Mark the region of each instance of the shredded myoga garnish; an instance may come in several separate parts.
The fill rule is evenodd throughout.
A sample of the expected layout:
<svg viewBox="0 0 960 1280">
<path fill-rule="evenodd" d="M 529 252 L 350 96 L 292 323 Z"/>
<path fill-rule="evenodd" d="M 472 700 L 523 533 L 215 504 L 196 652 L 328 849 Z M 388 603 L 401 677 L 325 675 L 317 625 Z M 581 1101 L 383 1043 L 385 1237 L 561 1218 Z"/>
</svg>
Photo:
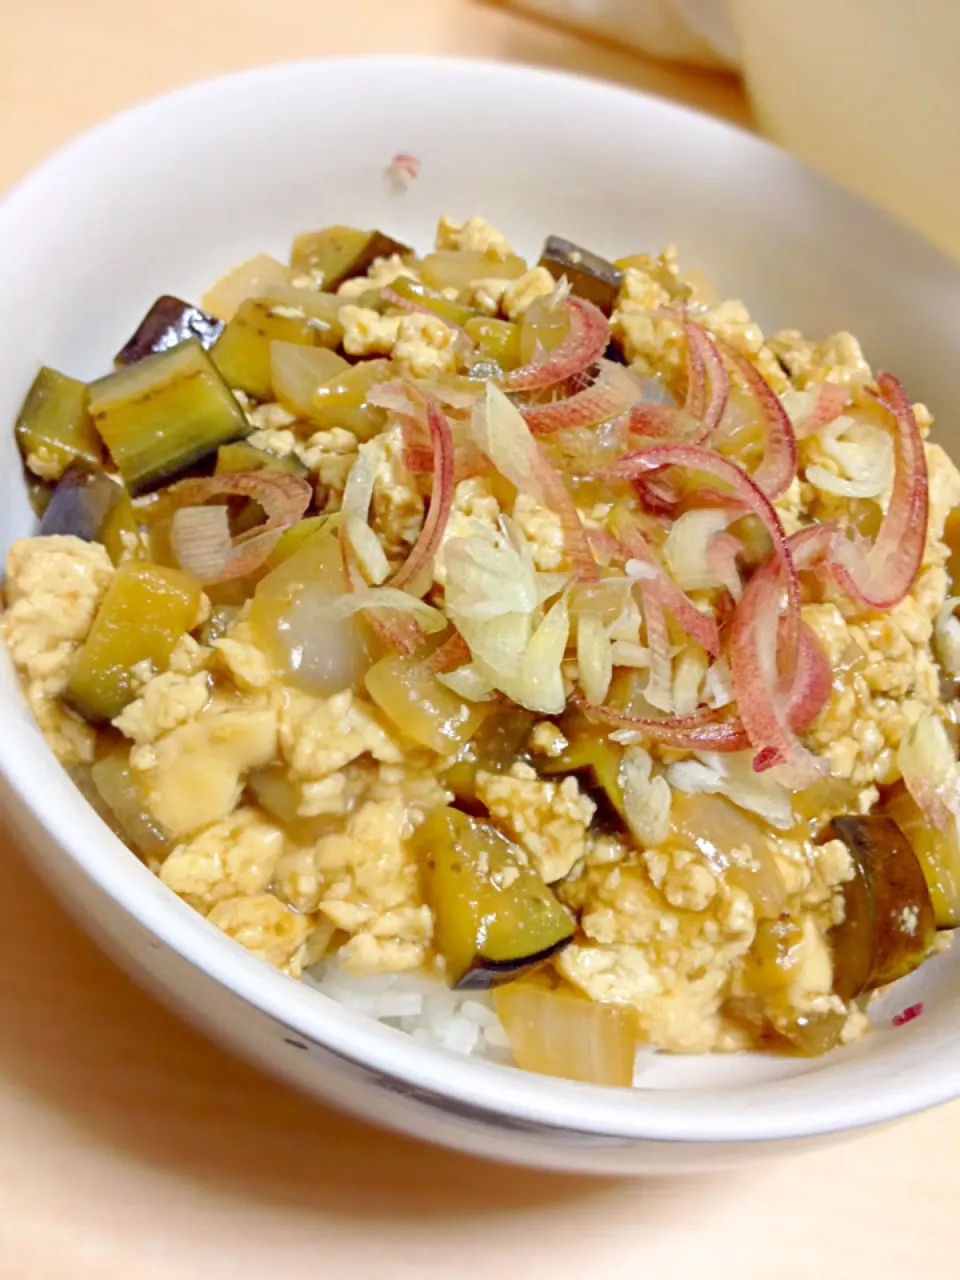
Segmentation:
<svg viewBox="0 0 960 1280">
<path fill-rule="evenodd" d="M 960 919 L 957 560 L 960 476 L 894 371 L 873 371 L 850 333 L 812 340 L 791 329 L 765 337 L 740 302 L 721 299 L 700 273 L 681 271 L 674 248 L 611 260 L 553 235 L 532 266 L 482 217 L 440 221 L 433 250 L 423 255 L 385 233 L 338 226 L 296 236 L 288 264 L 262 254 L 227 272 L 197 305 L 159 297 L 103 376 L 87 382 L 45 366 L 29 389 L 15 427 L 39 527 L 8 550 L 1 631 L 33 714 L 54 752 L 102 818 L 172 892 L 261 959 L 416 1037 L 539 1072 L 602 1084 L 631 1085 L 638 1048 L 684 1053 L 747 1050 L 819 1055 L 865 1034 L 872 997 L 938 952 Z M 415 173 L 412 157 L 395 157 L 398 181 Z M 903 1027 L 923 1011 L 915 1002 L 893 1020 Z"/>
</svg>

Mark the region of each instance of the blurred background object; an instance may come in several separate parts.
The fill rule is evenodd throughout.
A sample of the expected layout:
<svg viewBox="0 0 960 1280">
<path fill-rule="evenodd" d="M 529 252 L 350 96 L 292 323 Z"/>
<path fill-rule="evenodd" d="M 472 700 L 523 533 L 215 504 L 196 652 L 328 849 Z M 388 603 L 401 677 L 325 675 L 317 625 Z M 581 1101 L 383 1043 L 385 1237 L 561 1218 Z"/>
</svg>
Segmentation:
<svg viewBox="0 0 960 1280">
<path fill-rule="evenodd" d="M 777 143 L 908 223 L 954 257 L 960 258 L 960 11 L 959 0 L 757 0 L 494 0 L 514 9 L 572 27 L 660 59 L 716 69 L 740 67 L 755 111 L 757 126 Z"/>
</svg>

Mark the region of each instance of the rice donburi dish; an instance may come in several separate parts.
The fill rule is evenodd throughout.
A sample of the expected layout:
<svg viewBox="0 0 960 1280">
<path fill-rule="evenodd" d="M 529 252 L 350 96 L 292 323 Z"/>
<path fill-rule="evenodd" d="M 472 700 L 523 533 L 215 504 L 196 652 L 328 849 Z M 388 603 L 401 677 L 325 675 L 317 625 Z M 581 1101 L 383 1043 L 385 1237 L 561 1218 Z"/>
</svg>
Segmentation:
<svg viewBox="0 0 960 1280">
<path fill-rule="evenodd" d="M 296 236 L 289 264 L 262 254 L 227 273 L 197 305 L 160 297 L 102 378 L 87 383 L 43 367 L 14 425 L 40 524 L 8 552 L 0 630 L 34 716 L 55 753 L 99 814 L 173 893 L 265 962 L 413 1035 L 545 1073 L 609 1084 L 630 1084 L 638 1045 L 675 1053 L 751 1050 L 818 1055 L 865 1034 L 872 996 L 940 950 L 960 917 L 958 706 L 960 638 L 951 578 L 960 474 L 931 434 L 932 418 L 891 373 L 872 370 L 853 335 L 762 334 L 740 301 L 723 300 L 699 272 L 682 270 L 673 248 L 611 261 L 552 235 L 531 266 L 483 219 L 440 221 L 434 249 L 422 254 L 382 233 L 335 227 Z"/>
</svg>

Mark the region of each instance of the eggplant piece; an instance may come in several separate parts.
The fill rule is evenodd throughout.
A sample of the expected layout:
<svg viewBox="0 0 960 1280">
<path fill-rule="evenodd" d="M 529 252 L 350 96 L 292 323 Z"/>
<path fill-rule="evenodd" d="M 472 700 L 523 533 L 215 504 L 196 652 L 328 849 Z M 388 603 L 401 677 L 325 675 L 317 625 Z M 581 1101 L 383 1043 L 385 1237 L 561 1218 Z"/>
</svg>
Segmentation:
<svg viewBox="0 0 960 1280">
<path fill-rule="evenodd" d="M 921 866 L 929 889 L 938 928 L 954 928 L 960 925 L 960 841 L 956 823 L 951 823 L 943 830 L 937 828 L 901 783 L 893 790 L 884 803 L 884 810 L 896 823 L 909 842 Z"/>
<path fill-rule="evenodd" d="M 622 347 L 617 339 L 611 338 L 604 352 L 604 358 L 609 362 L 624 366 L 628 366 L 629 362 Z"/>
<path fill-rule="evenodd" d="M 332 516 L 328 515 L 318 515 L 303 518 L 286 528 L 267 557 L 266 564 L 269 570 L 275 569 L 303 547 L 306 542 L 323 529 Z"/>
<path fill-rule="evenodd" d="M 507 772 L 515 762 L 527 759 L 524 747 L 537 718 L 535 714 L 512 704 L 503 703 L 495 705 L 472 738 L 462 747 L 442 776 L 443 786 L 454 792 L 457 802 L 470 807 L 477 804 L 476 777 L 478 771 Z"/>
<path fill-rule="evenodd" d="M 302 273 L 320 273 L 324 290 L 334 291 L 347 279 L 365 275 L 375 260 L 397 254 L 405 258 L 414 254 L 412 249 L 380 231 L 367 231 L 341 226 L 334 226 L 313 232 L 305 232 L 295 238 L 291 254 L 291 266 Z"/>
<path fill-rule="evenodd" d="M 92 420 L 89 409 L 89 390 L 86 384 L 48 367 L 41 367 L 20 409 L 15 426 L 16 437 L 28 470 L 47 480 L 57 480 L 72 464 L 81 463 L 91 467 L 101 466 L 103 459 L 103 447 Z"/>
<path fill-rule="evenodd" d="M 121 489 L 119 498 L 108 513 L 101 526 L 97 538 L 106 548 L 115 566 L 128 559 L 145 560 L 149 558 L 147 545 L 142 533 L 141 521 L 138 513 L 126 491 Z"/>
<path fill-rule="evenodd" d="M 89 636 L 78 652 L 65 694 L 66 701 L 87 720 L 98 724 L 115 718 L 138 693 L 133 669 L 148 659 L 156 671 L 164 670 L 180 637 L 195 625 L 202 589 L 194 579 L 176 568 L 131 561 L 119 565 L 96 614 Z"/>
<path fill-rule="evenodd" d="M 54 490 L 51 485 L 34 478 L 27 480 L 28 501 L 35 516 L 39 519 L 43 517 L 52 498 Z"/>
<path fill-rule="evenodd" d="M 95 425 L 132 497 L 159 487 L 191 470 L 225 443 L 245 437 L 252 431 L 239 405 L 198 340 L 193 337 L 168 350 L 157 353 L 91 384 L 90 407 Z"/>
<path fill-rule="evenodd" d="M 246 441 L 237 441 L 225 445 L 221 445 L 217 452 L 217 460 L 214 474 L 218 475 L 245 472 L 265 472 L 275 474 L 286 474 L 302 477 L 308 475 L 307 470 L 296 456 L 292 454 L 282 457 L 257 448 Z"/>
<path fill-rule="evenodd" d="M 367 691 L 375 703 L 403 734 L 418 744 L 442 755 L 452 756 L 472 737 L 489 712 L 489 706 L 465 701 L 440 682 L 430 670 L 428 662 L 398 653 L 391 653 L 383 657 L 367 671 L 364 680 Z"/>
<path fill-rule="evenodd" d="M 857 874 L 843 886 L 846 918 L 829 932 L 834 959 L 834 988 L 845 1001 L 892 982 L 912 971 L 926 958 L 935 933 L 935 911 L 921 866 L 907 839 L 890 816 L 876 815 L 836 817 L 823 834 L 823 840 L 840 839 L 849 847 Z"/>
<path fill-rule="evenodd" d="M 623 272 L 613 263 L 586 249 L 560 237 L 549 236 L 544 245 L 539 264 L 544 267 L 558 280 L 567 277 L 572 293 L 593 303 L 608 317 L 616 305 L 623 278 Z"/>
<path fill-rule="evenodd" d="M 150 355 L 166 350 L 190 338 L 196 338 L 204 349 L 210 348 L 224 328 L 224 324 L 195 306 L 171 295 L 162 295 L 154 303 L 146 314 L 133 335 L 114 358 L 114 366 L 121 367 L 136 363 Z"/>
<path fill-rule="evenodd" d="M 459 989 L 484 989 L 504 983 L 531 971 L 568 945 L 574 938 L 574 920 L 519 849 L 494 827 L 449 807 L 435 810 L 413 837 L 423 871 L 425 895 L 435 914 L 435 945 L 445 959 L 451 983 Z"/>
<path fill-rule="evenodd" d="M 88 542 L 99 540 L 104 524 L 124 494 L 123 488 L 101 470 L 90 471 L 75 465 L 66 471 L 55 488 L 37 531 L 39 536 L 72 535 Z"/>
<path fill-rule="evenodd" d="M 602 793 L 611 808 L 623 822 L 627 823 L 621 767 L 624 749 L 613 742 L 594 725 L 578 718 L 563 730 L 567 739 L 567 746 L 559 755 L 537 763 L 538 771 L 546 775 L 585 773 Z"/>
<path fill-rule="evenodd" d="M 302 308 L 274 303 L 269 297 L 244 301 L 211 349 L 211 359 L 228 385 L 241 390 L 258 400 L 267 401 L 273 399 L 273 385 L 271 359 L 271 344 L 275 341 L 334 348 L 340 343 L 344 332 L 338 321 L 321 320 L 309 315 Z"/>
</svg>

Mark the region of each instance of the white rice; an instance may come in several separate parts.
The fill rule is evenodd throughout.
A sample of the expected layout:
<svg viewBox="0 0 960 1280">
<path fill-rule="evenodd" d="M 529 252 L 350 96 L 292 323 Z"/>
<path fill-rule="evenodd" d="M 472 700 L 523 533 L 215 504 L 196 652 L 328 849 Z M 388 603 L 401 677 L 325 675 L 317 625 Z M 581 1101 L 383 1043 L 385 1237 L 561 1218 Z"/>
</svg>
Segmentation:
<svg viewBox="0 0 960 1280">
<path fill-rule="evenodd" d="M 496 1062 L 509 1064 L 513 1062 L 506 1033 L 498 1017 L 491 993 L 475 991 L 460 992 L 449 989 L 442 978 L 420 972 L 358 977 L 350 974 L 331 961 L 317 966 L 304 975 L 305 980 L 345 1007 L 412 1036 L 419 1041 L 436 1045 L 463 1056 L 475 1055 Z"/>
</svg>

